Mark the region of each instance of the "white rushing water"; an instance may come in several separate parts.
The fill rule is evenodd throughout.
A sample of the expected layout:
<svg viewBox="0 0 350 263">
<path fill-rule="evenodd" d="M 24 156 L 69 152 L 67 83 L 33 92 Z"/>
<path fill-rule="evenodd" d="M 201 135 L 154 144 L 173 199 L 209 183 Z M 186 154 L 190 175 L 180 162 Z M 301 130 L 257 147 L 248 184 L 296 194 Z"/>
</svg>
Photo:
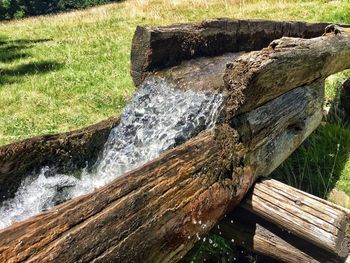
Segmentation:
<svg viewBox="0 0 350 263">
<path fill-rule="evenodd" d="M 83 170 L 79 176 L 58 174 L 48 167 L 43 167 L 39 174 L 27 177 L 22 183 L 14 198 L 4 201 L 0 207 L 0 228 L 4 228 L 15 222 L 20 221 L 46 210 L 59 203 L 77 196 L 91 192 L 96 188 L 103 186 L 120 175 L 135 168 L 156 157 L 162 152 L 181 143 L 202 131 L 212 127 L 215 123 L 223 99 L 221 94 L 210 92 L 181 91 L 171 87 L 163 80 L 158 79 L 145 83 L 122 113 L 120 124 L 112 130 L 104 148 L 102 155 L 95 164 L 91 173 Z"/>
</svg>

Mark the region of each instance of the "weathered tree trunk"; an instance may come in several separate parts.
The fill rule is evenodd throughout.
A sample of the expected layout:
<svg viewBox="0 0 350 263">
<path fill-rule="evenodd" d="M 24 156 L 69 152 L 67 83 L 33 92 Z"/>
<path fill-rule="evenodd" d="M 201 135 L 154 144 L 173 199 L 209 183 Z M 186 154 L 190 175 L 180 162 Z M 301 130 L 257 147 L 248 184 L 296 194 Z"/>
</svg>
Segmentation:
<svg viewBox="0 0 350 263">
<path fill-rule="evenodd" d="M 266 162 L 256 162 L 262 156 L 268 156 L 275 163 L 282 161 L 278 149 L 287 143 L 289 155 L 321 121 L 323 85 L 319 83 L 317 87 L 302 87 L 294 90 L 250 113 L 241 116 L 241 124 L 235 128 L 256 127 L 252 136 L 262 137 L 265 132 L 276 136 L 258 144 L 246 138 L 240 143 L 238 133 L 232 128 L 225 124 L 202 134 L 180 146 L 163 154 L 157 159 L 117 179 L 112 183 L 91 194 L 71 200 L 49 211 L 21 223 L 16 224 L 0 232 L 0 257 L 1 261 L 56 262 L 84 262 L 88 261 L 103 262 L 115 260 L 122 262 L 175 262 L 187 253 L 199 236 L 205 235 L 218 220 L 233 207 L 237 205 L 246 193 L 254 180 L 261 172 L 266 170 Z M 278 120 L 279 124 L 271 127 L 269 118 L 264 118 L 262 113 L 273 116 L 285 116 Z M 294 128 L 295 123 L 305 123 L 305 128 L 296 132 Z M 248 121 L 256 118 L 260 119 L 259 128 Z M 297 102 L 290 98 L 298 98 Z"/>
<path fill-rule="evenodd" d="M 350 239 L 348 231 L 350 226 L 350 211 L 319 198 L 274 180 L 265 180 L 255 185 L 252 192 L 247 196 L 246 200 L 242 203 L 241 207 L 252 213 L 277 225 L 281 228 L 332 253 L 341 257 L 345 257 L 349 254 Z"/>
<path fill-rule="evenodd" d="M 350 67 L 349 62 L 344 62 L 348 57 L 350 51 L 349 38 L 346 34 L 331 34 L 311 41 L 292 39 L 293 47 L 273 47 L 240 58 L 227 69 L 225 77 L 225 99 L 223 107 L 224 116 L 213 130 L 203 132 L 194 138 L 175 148 L 167 151 L 158 158 L 118 178 L 108 185 L 99 189 L 92 193 L 69 201 L 37 216 L 0 231 L 0 260 L 18 262 L 22 261 L 33 262 L 109 262 L 113 261 L 126 262 L 175 262 L 188 252 L 199 236 L 205 235 L 220 218 L 238 204 L 256 178 L 268 174 L 297 148 L 300 144 L 320 123 L 322 115 L 323 79 L 334 72 Z M 321 63 L 317 56 L 317 52 L 321 52 L 326 61 L 313 67 L 316 62 Z M 303 81 L 298 74 L 307 75 L 307 81 Z M 206 42 L 213 50 L 213 42 Z M 306 65 L 301 67 L 300 60 Z M 256 65 L 250 60 L 256 59 Z M 286 70 L 281 74 L 281 67 Z M 162 36 L 167 39 L 167 33 Z M 237 65 L 236 69 L 231 66 Z"/>
<path fill-rule="evenodd" d="M 267 256 L 283 262 L 292 263 L 298 262 L 321 263 L 341 263 L 346 261 L 346 259 L 339 257 L 320 248 L 298 237 L 259 217 L 240 207 L 228 215 L 219 223 L 220 229 L 213 228 L 214 233 L 218 234 L 233 242 L 235 244 L 261 255 Z"/>
</svg>

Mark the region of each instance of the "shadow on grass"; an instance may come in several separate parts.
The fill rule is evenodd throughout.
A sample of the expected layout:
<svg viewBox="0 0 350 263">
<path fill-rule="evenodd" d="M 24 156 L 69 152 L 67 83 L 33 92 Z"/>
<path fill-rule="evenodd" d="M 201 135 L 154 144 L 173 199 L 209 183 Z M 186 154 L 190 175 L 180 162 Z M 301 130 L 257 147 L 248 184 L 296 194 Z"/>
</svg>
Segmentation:
<svg viewBox="0 0 350 263">
<path fill-rule="evenodd" d="M 21 81 L 21 77 L 29 75 L 38 74 L 43 74 L 47 72 L 60 69 L 64 65 L 55 61 L 47 60 L 48 61 L 31 62 L 23 64 L 13 68 L 8 68 L 6 67 L 0 68 L 0 84 L 13 83 Z M 30 48 L 39 43 L 50 41 L 52 39 L 37 39 L 33 40 L 27 39 L 10 40 L 0 39 L 0 63 L 6 64 L 7 63 L 12 63 L 18 61 L 22 59 L 32 57 L 27 53 L 27 49 Z"/>
</svg>

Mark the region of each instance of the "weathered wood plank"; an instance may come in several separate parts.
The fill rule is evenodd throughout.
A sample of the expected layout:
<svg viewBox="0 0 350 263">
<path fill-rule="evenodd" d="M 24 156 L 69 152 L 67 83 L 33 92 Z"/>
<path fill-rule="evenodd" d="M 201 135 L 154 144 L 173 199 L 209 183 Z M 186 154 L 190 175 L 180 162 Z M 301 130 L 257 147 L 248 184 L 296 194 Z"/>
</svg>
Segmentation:
<svg viewBox="0 0 350 263">
<path fill-rule="evenodd" d="M 277 225 L 286 231 L 290 232 L 297 236 L 341 257 L 348 256 L 350 244 L 350 239 L 347 232 L 350 226 L 349 210 L 337 206 L 324 200 L 322 201 L 318 198 L 305 193 L 275 180 L 264 180 L 255 185 L 252 192 L 247 196 L 246 200 L 242 205 L 243 208 Z"/>
<path fill-rule="evenodd" d="M 231 241 L 236 245 L 243 247 L 258 254 L 270 257 L 282 262 L 291 263 L 299 262 L 322 263 L 344 263 L 346 259 L 337 256 L 324 250 L 305 240 L 296 236 L 261 218 L 240 207 L 228 215 L 219 223 L 220 229 L 213 228 L 213 231 Z"/>
</svg>

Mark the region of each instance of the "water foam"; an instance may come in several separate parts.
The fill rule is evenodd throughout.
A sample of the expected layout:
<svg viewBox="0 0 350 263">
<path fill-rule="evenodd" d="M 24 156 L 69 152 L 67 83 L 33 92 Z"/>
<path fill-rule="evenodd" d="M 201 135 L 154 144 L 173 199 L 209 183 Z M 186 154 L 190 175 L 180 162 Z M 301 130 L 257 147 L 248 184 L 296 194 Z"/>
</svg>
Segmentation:
<svg viewBox="0 0 350 263">
<path fill-rule="evenodd" d="M 17 221 L 21 221 L 36 214 L 49 209 L 57 204 L 77 196 L 91 192 L 96 188 L 103 186 L 118 176 L 139 166 L 156 157 L 162 152 L 181 143 L 194 136 L 203 130 L 211 128 L 215 124 L 219 110 L 223 102 L 222 94 L 211 92 L 195 92 L 190 90 L 184 91 L 174 89 L 165 80 L 155 79 L 145 83 L 122 113 L 120 124 L 112 129 L 101 156 L 94 166 L 93 172 L 82 171 L 79 177 L 54 173 L 54 170 L 47 167 L 42 168 L 39 174 L 27 177 L 22 183 L 14 198 L 4 201 L 0 208 L 0 228 L 4 228 Z"/>
</svg>

